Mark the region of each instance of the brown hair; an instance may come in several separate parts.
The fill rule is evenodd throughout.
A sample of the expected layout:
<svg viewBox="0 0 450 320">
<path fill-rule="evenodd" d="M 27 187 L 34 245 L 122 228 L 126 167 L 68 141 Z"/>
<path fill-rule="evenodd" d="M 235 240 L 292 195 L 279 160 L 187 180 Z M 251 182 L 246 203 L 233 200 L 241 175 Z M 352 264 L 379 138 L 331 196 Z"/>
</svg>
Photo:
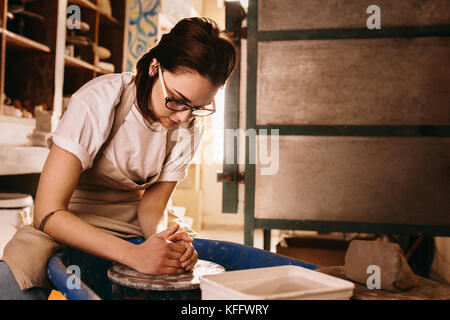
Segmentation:
<svg viewBox="0 0 450 320">
<path fill-rule="evenodd" d="M 158 74 L 149 75 L 149 65 L 155 57 L 161 66 L 170 72 L 175 73 L 188 69 L 196 72 L 200 75 L 209 79 L 213 85 L 223 85 L 232 73 L 237 63 L 237 51 L 233 43 L 224 33 L 220 31 L 216 24 L 213 20 L 206 18 L 195 17 L 182 19 L 173 27 L 169 33 L 163 35 L 159 43 L 142 56 L 137 63 L 136 67 L 137 71 L 135 79 L 137 92 L 136 95 L 137 103 L 142 113 L 157 122 L 157 120 L 155 116 L 148 106 L 153 83 Z"/>
</svg>

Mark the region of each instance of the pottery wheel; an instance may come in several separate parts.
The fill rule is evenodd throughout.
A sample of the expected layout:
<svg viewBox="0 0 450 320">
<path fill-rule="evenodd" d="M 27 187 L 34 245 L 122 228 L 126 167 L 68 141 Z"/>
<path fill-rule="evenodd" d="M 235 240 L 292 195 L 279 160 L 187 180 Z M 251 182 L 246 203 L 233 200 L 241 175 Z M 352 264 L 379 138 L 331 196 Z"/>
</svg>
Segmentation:
<svg viewBox="0 0 450 320">
<path fill-rule="evenodd" d="M 221 273 L 226 271 L 224 267 L 212 262 L 203 260 L 198 260 L 193 271 L 180 274 L 147 274 L 141 273 L 121 264 L 115 264 L 107 270 L 108 278 L 112 281 L 123 286 L 137 289 L 161 291 L 193 290 L 199 288 L 200 282 L 199 278 L 204 275 Z"/>
</svg>

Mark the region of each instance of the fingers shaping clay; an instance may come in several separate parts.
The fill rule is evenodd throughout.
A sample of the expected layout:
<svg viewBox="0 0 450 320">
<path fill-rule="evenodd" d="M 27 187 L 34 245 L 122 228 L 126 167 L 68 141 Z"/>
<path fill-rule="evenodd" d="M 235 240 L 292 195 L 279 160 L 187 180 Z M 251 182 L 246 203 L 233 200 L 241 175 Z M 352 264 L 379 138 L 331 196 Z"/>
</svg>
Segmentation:
<svg viewBox="0 0 450 320">
<path fill-rule="evenodd" d="M 414 287 L 418 281 L 411 269 L 399 245 L 395 243 L 378 241 L 352 240 L 346 252 L 344 270 L 347 278 L 362 284 L 366 286 L 368 278 L 372 276 L 374 267 L 369 268 L 369 266 L 378 266 L 380 271 L 380 287 L 385 290 L 392 291 L 402 291 Z"/>
</svg>

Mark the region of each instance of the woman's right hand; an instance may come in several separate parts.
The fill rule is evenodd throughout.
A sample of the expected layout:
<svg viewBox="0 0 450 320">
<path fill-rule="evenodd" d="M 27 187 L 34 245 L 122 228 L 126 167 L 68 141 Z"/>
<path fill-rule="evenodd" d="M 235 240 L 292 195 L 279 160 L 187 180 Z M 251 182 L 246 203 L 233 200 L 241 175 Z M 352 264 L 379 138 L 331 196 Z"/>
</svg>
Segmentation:
<svg viewBox="0 0 450 320">
<path fill-rule="evenodd" d="M 174 234 L 178 229 L 180 225 L 176 225 L 150 237 L 143 243 L 139 245 L 135 245 L 130 253 L 130 261 L 129 266 L 138 272 L 150 274 L 172 274 L 185 272 L 185 270 L 181 267 L 180 258 L 186 250 L 186 246 L 168 241 L 167 238 Z"/>
</svg>

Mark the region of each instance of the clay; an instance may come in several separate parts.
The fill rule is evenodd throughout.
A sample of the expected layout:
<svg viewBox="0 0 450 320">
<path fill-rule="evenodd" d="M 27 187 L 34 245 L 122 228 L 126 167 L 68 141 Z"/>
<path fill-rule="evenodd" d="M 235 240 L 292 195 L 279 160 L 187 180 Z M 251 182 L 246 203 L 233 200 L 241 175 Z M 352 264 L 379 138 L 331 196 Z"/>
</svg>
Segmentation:
<svg viewBox="0 0 450 320">
<path fill-rule="evenodd" d="M 347 278 L 367 286 L 368 278 L 371 277 L 370 281 L 373 285 L 372 279 L 376 276 L 374 270 L 379 266 L 380 285 L 380 289 L 391 291 L 400 291 L 409 289 L 417 285 L 417 278 L 412 271 L 404 255 L 402 250 L 398 244 L 389 242 L 377 241 L 352 240 L 346 252 L 344 270 Z"/>
</svg>

